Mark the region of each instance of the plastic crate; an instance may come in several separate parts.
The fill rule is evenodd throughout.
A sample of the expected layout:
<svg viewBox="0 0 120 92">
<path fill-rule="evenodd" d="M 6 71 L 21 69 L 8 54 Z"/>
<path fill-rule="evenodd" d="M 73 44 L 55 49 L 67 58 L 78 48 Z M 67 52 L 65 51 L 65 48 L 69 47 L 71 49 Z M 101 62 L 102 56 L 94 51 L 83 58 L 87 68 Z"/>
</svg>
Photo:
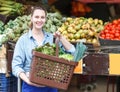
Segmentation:
<svg viewBox="0 0 120 92">
<path fill-rule="evenodd" d="M 99 38 L 99 40 L 100 44 L 103 49 L 101 49 L 101 52 L 108 53 L 120 53 L 120 40 L 112 40 Z"/>
<path fill-rule="evenodd" d="M 6 53 L 7 65 L 7 71 L 10 72 L 12 71 L 12 60 L 14 51 L 12 50 L 8 50 L 7 48 Z"/>
<path fill-rule="evenodd" d="M 12 70 L 11 64 L 12 62 L 13 54 L 15 46 L 16 43 L 12 41 L 8 41 L 6 44 L 6 53 L 7 65 L 7 72 L 11 72 Z"/>
<path fill-rule="evenodd" d="M 17 92 L 17 78 L 12 75 L 10 77 L 6 77 L 6 74 L 2 73 L 0 73 L 0 92 Z"/>
<path fill-rule="evenodd" d="M 120 40 L 112 40 L 99 38 L 100 45 L 103 46 L 116 46 L 120 45 Z"/>
<path fill-rule="evenodd" d="M 31 82 L 36 83 L 42 85 L 49 86 L 55 88 L 66 90 L 67 90 L 68 87 L 70 83 L 74 70 L 75 66 L 79 63 L 78 62 L 70 61 L 60 58 L 59 58 L 56 56 L 47 55 L 40 52 L 34 51 L 33 52 L 33 59 L 31 67 L 30 76 L 30 80 Z"/>
</svg>

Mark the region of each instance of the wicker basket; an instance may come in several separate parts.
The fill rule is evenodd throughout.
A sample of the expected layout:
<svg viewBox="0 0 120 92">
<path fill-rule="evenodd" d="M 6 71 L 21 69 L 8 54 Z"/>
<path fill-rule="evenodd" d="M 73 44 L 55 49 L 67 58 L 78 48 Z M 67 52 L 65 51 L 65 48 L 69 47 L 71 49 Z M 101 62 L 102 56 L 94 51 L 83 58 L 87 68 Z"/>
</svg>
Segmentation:
<svg viewBox="0 0 120 92">
<path fill-rule="evenodd" d="M 34 51 L 33 52 L 33 60 L 31 65 L 30 76 L 30 81 L 34 83 L 47 86 L 60 89 L 67 90 L 68 87 L 70 83 L 74 70 L 75 66 L 79 63 L 78 62 L 70 61 L 60 58 L 59 58 L 56 56 L 47 55 L 40 52 Z"/>
</svg>

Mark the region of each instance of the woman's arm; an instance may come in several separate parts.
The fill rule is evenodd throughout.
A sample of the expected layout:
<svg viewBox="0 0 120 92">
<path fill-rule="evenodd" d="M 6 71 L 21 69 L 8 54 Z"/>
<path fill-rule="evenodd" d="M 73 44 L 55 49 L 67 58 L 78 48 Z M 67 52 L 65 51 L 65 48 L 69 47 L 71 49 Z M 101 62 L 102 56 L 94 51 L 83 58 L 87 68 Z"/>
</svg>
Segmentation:
<svg viewBox="0 0 120 92">
<path fill-rule="evenodd" d="M 64 46 L 65 50 L 70 50 L 73 46 L 65 37 L 61 36 L 60 39 L 59 39 L 63 46 Z"/>
<path fill-rule="evenodd" d="M 75 49 L 74 45 L 69 42 L 65 37 L 61 35 L 59 31 L 55 32 L 54 35 L 55 38 L 58 37 L 63 46 L 66 51 L 71 53 L 74 54 L 75 50 Z"/>
</svg>

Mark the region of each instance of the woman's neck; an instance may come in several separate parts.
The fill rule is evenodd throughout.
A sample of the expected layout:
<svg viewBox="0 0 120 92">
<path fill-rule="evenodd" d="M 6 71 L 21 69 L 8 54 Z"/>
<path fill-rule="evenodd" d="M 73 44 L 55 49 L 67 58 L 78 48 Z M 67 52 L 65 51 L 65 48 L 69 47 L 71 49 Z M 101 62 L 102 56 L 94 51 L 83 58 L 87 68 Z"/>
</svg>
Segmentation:
<svg viewBox="0 0 120 92">
<path fill-rule="evenodd" d="M 36 30 L 32 29 L 32 33 L 35 40 L 37 41 L 38 45 L 38 46 L 42 44 L 44 37 L 43 31 L 41 30 Z"/>
<path fill-rule="evenodd" d="M 36 30 L 38 29 L 32 29 L 32 33 L 35 35 L 42 35 L 43 34 L 42 29 Z"/>
</svg>

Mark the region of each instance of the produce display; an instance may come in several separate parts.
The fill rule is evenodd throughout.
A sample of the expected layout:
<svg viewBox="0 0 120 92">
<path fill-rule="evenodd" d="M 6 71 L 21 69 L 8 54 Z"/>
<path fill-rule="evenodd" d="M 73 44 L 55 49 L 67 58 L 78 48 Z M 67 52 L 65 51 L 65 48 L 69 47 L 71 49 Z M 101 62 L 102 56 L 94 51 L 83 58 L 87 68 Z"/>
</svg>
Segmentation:
<svg viewBox="0 0 120 92">
<path fill-rule="evenodd" d="M 103 30 L 104 26 L 104 24 L 102 20 L 98 19 L 88 18 L 80 17 L 74 18 L 68 17 L 66 20 L 59 29 L 59 30 L 63 36 L 64 35 L 70 42 L 78 42 L 82 40 L 83 41 L 87 43 L 91 43 L 95 44 L 98 43 L 97 37 L 96 37 L 101 30 Z"/>
<path fill-rule="evenodd" d="M 4 27 L 4 36 L 2 38 L 2 42 L 0 43 L 4 43 L 8 41 L 9 40 L 16 42 L 20 36 L 24 33 L 28 31 L 30 23 L 30 14 L 29 16 L 25 15 L 23 16 L 19 16 L 14 20 L 10 20 Z"/>
<path fill-rule="evenodd" d="M 100 38 L 104 39 L 115 40 L 120 40 L 120 19 L 116 19 L 111 22 L 107 23 L 104 27 L 104 28 L 100 33 Z"/>
<path fill-rule="evenodd" d="M 42 28 L 48 32 L 55 33 L 53 32 L 57 31 L 57 29 L 61 26 L 64 21 L 63 17 L 62 16 L 59 12 L 56 12 L 52 13 L 48 13 L 47 16 L 47 20 L 45 26 Z"/>
<path fill-rule="evenodd" d="M 86 43 L 98 44 L 98 35 L 100 32 L 100 31 L 104 29 L 104 24 L 102 20 L 96 18 L 96 19 L 91 18 L 79 17 L 71 18 L 73 17 L 64 17 L 58 12 L 49 12 L 47 15 L 47 20 L 43 28 L 43 30 L 44 30 L 48 32 L 53 33 L 58 30 L 60 31 L 62 35 L 66 37 L 70 42 L 77 42 L 82 41 Z M 8 41 L 8 40 L 12 40 L 12 41 L 16 42 L 21 35 L 29 30 L 30 20 L 30 15 L 23 15 L 23 16 L 19 16 L 14 20 L 10 20 L 7 24 L 3 26 L 2 23 L 0 26 L 2 26 L 0 30 L 0 33 L 5 35 L 2 38 L 2 43 L 4 43 Z M 20 10 L 26 7 L 20 3 L 18 3 L 14 1 L 10 1 L 8 0 L 3 2 L 3 0 L 1 0 L 0 3 L 0 12 L 4 12 L 8 12 L 8 10 L 6 10 L 6 8 L 9 8 L 9 13 L 16 14 L 18 11 L 19 15 L 24 14 L 22 13 L 24 12 Z M 2 9 L 5 7 L 4 11 Z M 18 8 L 23 7 L 20 9 Z M 116 35 L 118 35 L 117 32 Z M 13 5 L 14 3 L 14 7 Z M 9 15 L 8 13 L 7 15 Z M 14 10 L 14 13 L 13 12 Z M 21 14 L 20 13 L 21 11 Z M 2 30 L 2 33 L 1 31 Z"/>
<path fill-rule="evenodd" d="M 0 14 L 3 15 L 10 16 L 11 15 L 15 16 L 16 15 L 23 15 L 25 11 L 25 10 L 27 7 L 20 3 L 14 2 L 16 1 L 6 0 L 0 0 Z"/>
<path fill-rule="evenodd" d="M 24 16 L 19 16 L 14 20 L 10 20 L 4 27 L 4 33 L 3 31 L 4 35 L 2 39 L 2 42 L 0 43 L 4 43 L 8 41 L 8 40 L 12 40 L 12 41 L 16 42 L 21 35 L 29 30 L 30 20 L 30 15 L 22 15 Z M 56 12 L 57 13 L 48 13 L 47 18 L 46 24 L 45 24 L 43 28 L 45 31 L 53 33 L 53 32 L 57 31 L 58 27 L 59 27 L 61 26 L 63 22 L 62 17 L 62 15 Z"/>
</svg>

